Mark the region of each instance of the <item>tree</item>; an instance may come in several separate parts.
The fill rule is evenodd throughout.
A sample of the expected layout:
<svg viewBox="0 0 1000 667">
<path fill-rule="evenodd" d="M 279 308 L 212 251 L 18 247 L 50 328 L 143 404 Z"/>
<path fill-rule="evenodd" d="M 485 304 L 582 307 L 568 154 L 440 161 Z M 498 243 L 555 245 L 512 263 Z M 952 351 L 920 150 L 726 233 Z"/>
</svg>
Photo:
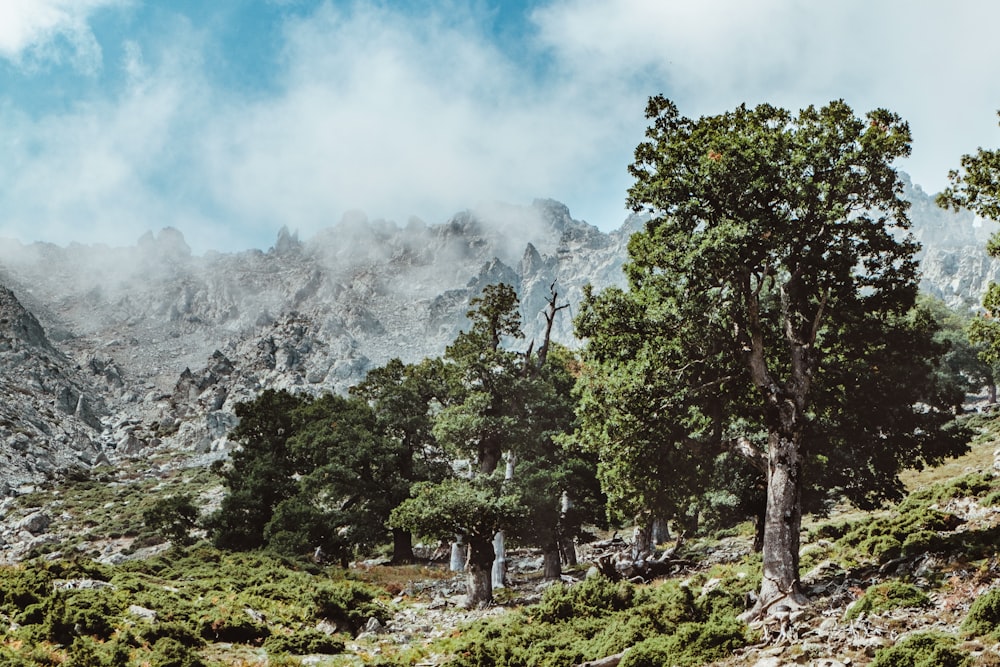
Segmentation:
<svg viewBox="0 0 1000 667">
<path fill-rule="evenodd" d="M 434 433 L 439 441 L 456 451 L 473 456 L 480 472 L 489 475 L 496 470 L 505 448 L 518 441 L 520 430 L 524 428 L 519 397 L 523 382 L 522 355 L 501 346 L 504 339 L 523 339 L 518 299 L 513 286 L 502 284 L 485 286 L 482 296 L 472 299 L 467 315 L 472 323 L 469 331 L 459 333 L 454 342 L 446 348 L 445 360 L 452 379 L 449 403 L 435 418 Z"/>
<path fill-rule="evenodd" d="M 194 541 L 191 536 L 191 531 L 197 527 L 199 512 L 190 495 L 184 493 L 157 499 L 143 511 L 143 522 L 150 529 L 162 535 L 177 545 L 190 545 Z"/>
<path fill-rule="evenodd" d="M 941 299 L 921 294 L 917 301 L 932 317 L 938 328 L 935 338 L 947 348 L 937 369 L 941 390 L 947 393 L 957 412 L 961 410 L 967 395 L 978 392 L 986 387 L 995 401 L 994 363 L 989 359 L 989 348 L 979 334 L 981 323 L 991 321 L 975 316 L 970 312 L 961 313 L 948 307 Z"/>
<path fill-rule="evenodd" d="M 296 494 L 278 504 L 265 532 L 270 545 L 288 553 L 309 553 L 317 547 L 345 565 L 355 551 L 373 548 L 387 537 L 385 524 L 390 512 L 401 498 L 397 488 L 400 483 L 399 463 L 401 443 L 383 435 L 370 405 L 361 398 L 326 394 L 309 401 L 297 409 L 295 416 L 298 428 L 288 442 L 296 479 Z"/>
<path fill-rule="evenodd" d="M 1000 150 L 991 150 L 979 148 L 975 154 L 967 154 L 961 157 L 961 169 L 949 171 L 950 186 L 937 196 L 938 206 L 955 210 L 968 209 L 985 218 L 1000 222 Z M 981 346 L 980 356 L 993 370 L 1000 366 L 1000 323 L 996 318 L 1000 311 L 1000 284 L 991 283 L 983 297 L 982 305 L 985 312 L 970 323 L 969 336 L 974 345 Z M 987 243 L 986 250 L 991 257 L 1000 257 L 1000 234 L 994 234 Z M 991 377 L 990 397 L 995 403 L 996 393 L 995 383 Z"/>
<path fill-rule="evenodd" d="M 416 480 L 441 478 L 445 469 L 429 436 L 428 399 L 423 387 L 433 390 L 431 363 L 408 368 L 397 361 L 373 372 L 371 380 L 350 397 L 328 394 L 318 397 L 296 396 L 283 391 L 264 391 L 256 400 L 236 406 L 241 422 L 230 435 L 241 444 L 222 473 L 228 490 L 220 510 L 208 522 L 216 542 L 220 547 L 243 550 L 267 547 L 298 556 L 318 550 L 345 565 L 356 551 L 380 545 L 388 535 L 386 522 L 392 509 L 409 496 L 409 488 Z M 412 557 L 408 535 L 397 540 L 396 555 L 402 558 Z"/>
<path fill-rule="evenodd" d="M 523 542 L 540 547 L 543 551 L 545 579 L 560 578 L 562 561 L 575 562 L 574 539 L 584 534 L 584 525 L 603 525 L 605 500 L 596 476 L 594 456 L 580 450 L 574 441 L 566 437 L 573 428 L 575 403 L 572 393 L 575 381 L 572 369 L 577 366 L 575 355 L 568 349 L 557 344 L 539 349 L 539 356 L 545 353 L 547 358 L 542 366 L 533 365 L 531 357 L 525 360 L 531 370 L 532 381 L 524 385 L 532 393 L 522 395 L 527 438 L 519 445 L 516 474 L 507 483 L 509 492 L 518 498 L 527 518 L 512 528 L 511 535 Z"/>
<path fill-rule="evenodd" d="M 408 498 L 411 484 L 420 481 L 439 481 L 448 474 L 448 463 L 432 432 L 434 421 L 432 412 L 447 396 L 448 390 L 441 359 L 427 359 L 418 364 L 405 364 L 398 358 L 389 361 L 385 366 L 369 371 L 364 381 L 350 390 L 354 394 L 370 402 L 380 432 L 395 443 L 395 468 L 392 475 L 384 481 L 383 491 L 393 507 Z M 393 563 L 409 562 L 413 560 L 412 541 L 410 533 L 403 528 L 393 528 Z"/>
<path fill-rule="evenodd" d="M 294 495 L 297 488 L 293 478 L 294 466 L 287 444 L 296 427 L 294 419 L 295 411 L 305 400 L 286 391 L 265 390 L 254 401 L 237 404 L 235 411 L 240 422 L 229 434 L 229 438 L 240 445 L 230 456 L 230 465 L 222 470 L 223 480 L 228 489 L 219 509 L 207 522 L 215 542 L 218 547 L 239 550 L 251 550 L 265 545 L 264 528 L 271 520 L 275 506 Z"/>
<path fill-rule="evenodd" d="M 460 457 L 470 457 L 480 475 L 493 476 L 506 450 L 508 456 L 508 473 L 519 454 L 519 444 L 528 441 L 530 429 L 525 413 L 524 396 L 531 394 L 530 380 L 525 373 L 525 355 L 506 348 L 502 343 L 523 338 L 517 293 L 512 286 L 503 283 L 484 287 L 482 296 L 472 299 L 467 315 L 471 322 L 470 330 L 460 332 L 453 343 L 446 348 L 444 359 L 449 381 L 449 396 L 444 407 L 435 417 L 433 433 L 440 443 Z M 503 580 L 503 535 L 498 533 L 496 545 L 489 548 L 489 561 L 493 561 L 499 550 L 501 565 L 496 573 L 476 569 L 474 576 L 492 577 L 491 581 L 471 583 L 469 587 L 470 604 L 474 605 L 490 601 L 494 584 L 501 585 Z M 473 540 L 466 545 L 469 550 L 468 562 L 485 560 L 487 555 L 475 552 L 481 546 Z M 484 600 L 474 597 L 486 594 Z"/>
<path fill-rule="evenodd" d="M 523 521 L 524 514 L 518 501 L 513 495 L 502 493 L 499 479 L 482 475 L 472 480 L 448 479 L 436 484 L 421 483 L 414 486 L 414 496 L 400 504 L 391 514 L 390 524 L 435 539 L 448 540 L 459 534 L 464 535 L 469 544 L 469 559 L 467 569 L 467 605 L 473 607 L 488 603 L 492 598 L 490 572 L 495 555 L 493 545 L 494 534 Z"/>
<path fill-rule="evenodd" d="M 860 120 L 842 100 L 793 114 L 766 104 L 693 120 L 681 116 L 673 102 L 656 96 L 649 101 L 647 139 L 636 148 L 628 205 L 652 218 L 629 242 L 628 289 L 588 295 L 578 320 L 578 333 L 587 339 L 584 418 L 592 436 L 603 430 L 610 447 L 636 450 L 611 459 L 616 468 L 601 474 L 635 483 L 644 475 L 633 466 L 658 467 L 679 482 L 679 490 L 665 492 L 646 482 L 640 493 L 676 510 L 708 475 L 705 464 L 724 448 L 743 454 L 766 473 L 766 501 L 763 525 L 763 578 L 756 615 L 780 598 L 805 603 L 798 581 L 798 552 L 804 488 L 831 486 L 861 502 L 877 502 L 901 492 L 896 473 L 905 465 L 933 463 L 964 448 L 962 434 L 943 429 L 951 412 L 928 397 L 924 403 L 920 383 L 931 379 L 935 347 L 927 320 L 911 313 L 916 294 L 915 242 L 903 233 L 909 225 L 893 160 L 909 154 L 909 128 L 893 113 L 876 109 Z M 820 477 L 836 471 L 836 481 Z"/>
</svg>

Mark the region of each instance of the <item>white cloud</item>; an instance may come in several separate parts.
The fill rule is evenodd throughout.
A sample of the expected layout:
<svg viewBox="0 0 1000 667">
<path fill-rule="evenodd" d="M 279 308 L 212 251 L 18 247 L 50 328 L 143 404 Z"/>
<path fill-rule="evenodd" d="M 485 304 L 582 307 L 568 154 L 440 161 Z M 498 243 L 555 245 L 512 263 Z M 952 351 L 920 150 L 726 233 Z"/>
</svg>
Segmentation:
<svg viewBox="0 0 1000 667">
<path fill-rule="evenodd" d="M 22 64 L 36 64 L 62 60 L 67 49 L 72 65 L 79 70 L 90 72 L 99 68 L 101 63 L 101 49 L 87 23 L 91 14 L 100 8 L 123 4 L 123 0 L 5 0 L 0 6 L 0 57 Z"/>
<path fill-rule="evenodd" d="M 280 69 L 270 87 L 246 95 L 211 84 L 211 33 L 178 19 L 163 30 L 163 45 L 142 44 L 123 34 L 122 89 L 64 111 L 29 118 L 9 102 L 0 105 L 0 234 L 35 240 L 131 243 L 148 229 L 178 226 L 195 249 L 267 247 L 283 223 L 308 237 L 354 208 L 402 223 L 413 214 L 434 223 L 461 209 L 497 200 L 523 205 L 535 197 L 552 197 L 568 203 L 573 214 L 608 229 L 622 222 L 632 149 L 643 138 L 645 97 L 661 92 L 676 100 L 685 115 L 715 114 L 741 103 L 773 102 L 793 109 L 843 96 L 859 113 L 883 105 L 908 118 L 915 134 L 914 157 L 903 165 L 928 190 L 941 188 L 946 170 L 978 145 L 1000 146 L 994 111 L 1000 104 L 1000 44 L 989 35 L 1000 14 L 992 4 L 846 0 L 840 3 L 649 0 L 557 0 L 534 11 L 535 33 L 521 44 L 524 58 L 514 57 L 493 41 L 481 17 L 455 3 L 423 16 L 404 15 L 383 4 L 354 4 L 343 12 L 330 3 L 287 24 Z M 15 59 L 59 35 L 89 35 L 85 17 L 108 2 L 48 0 L 0 8 L 0 55 Z M 8 27 L 16 7 L 19 31 Z"/>
<path fill-rule="evenodd" d="M 491 46 L 473 21 L 432 16 L 420 20 L 377 8 L 358 8 L 346 14 L 327 6 L 314 16 L 288 27 L 288 80 L 284 95 L 249 107 L 231 109 L 217 119 L 208 147 L 211 169 L 209 179 L 219 200 L 229 202 L 242 216 L 289 223 L 310 230 L 335 222 L 342 211 L 358 207 L 373 216 L 403 221 L 413 214 L 435 221 L 480 201 L 499 199 L 521 202 L 576 188 L 584 177 L 579 167 L 598 163 L 618 128 L 608 115 L 594 114 L 594 105 L 606 105 L 598 96 L 584 106 L 572 81 L 535 89 L 501 52 Z"/>
<path fill-rule="evenodd" d="M 943 187 L 947 170 L 979 144 L 1000 144 L 993 111 L 1000 106 L 1000 43 L 992 34 L 1000 19 L 1000 4 L 986 0 L 942 4 L 933 0 L 849 0 L 827 3 L 790 0 L 707 0 L 695 3 L 684 0 L 558 0 L 534 13 L 542 38 L 575 77 L 629 75 L 636 72 L 651 72 L 659 87 L 647 93 L 663 93 L 675 100 L 685 115 L 715 114 L 743 103 L 770 102 L 794 109 L 843 97 L 859 114 L 879 106 L 892 109 L 909 121 L 914 135 L 913 156 L 901 165 L 931 192 Z"/>
</svg>

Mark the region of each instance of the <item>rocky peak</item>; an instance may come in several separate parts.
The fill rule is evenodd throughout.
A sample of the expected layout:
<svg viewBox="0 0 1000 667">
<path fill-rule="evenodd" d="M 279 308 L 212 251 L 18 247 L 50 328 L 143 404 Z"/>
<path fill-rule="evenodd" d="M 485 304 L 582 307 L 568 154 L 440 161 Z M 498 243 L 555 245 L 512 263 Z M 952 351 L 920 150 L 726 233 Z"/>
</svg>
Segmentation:
<svg viewBox="0 0 1000 667">
<path fill-rule="evenodd" d="M 138 244 L 141 251 L 148 255 L 175 261 L 182 261 L 191 257 L 191 250 L 180 231 L 172 227 L 167 227 L 162 229 L 156 237 L 149 231 L 139 239 Z"/>
<path fill-rule="evenodd" d="M 0 351 L 16 351 L 25 346 L 33 348 L 43 349 L 50 352 L 54 351 L 41 325 L 32 313 L 28 312 L 21 304 L 12 291 L 0 284 Z"/>
<path fill-rule="evenodd" d="M 291 233 L 287 226 L 282 226 L 278 234 L 276 242 L 271 251 L 277 255 L 286 256 L 298 254 L 302 249 L 302 244 L 299 239 L 297 232 Z"/>
</svg>

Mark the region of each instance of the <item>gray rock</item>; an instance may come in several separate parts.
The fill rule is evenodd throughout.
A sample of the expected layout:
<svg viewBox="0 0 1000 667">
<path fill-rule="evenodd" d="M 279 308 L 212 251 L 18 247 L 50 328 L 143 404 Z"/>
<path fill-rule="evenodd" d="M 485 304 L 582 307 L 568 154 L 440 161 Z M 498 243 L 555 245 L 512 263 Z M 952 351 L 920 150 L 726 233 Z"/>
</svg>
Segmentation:
<svg viewBox="0 0 1000 667">
<path fill-rule="evenodd" d="M 46 511 L 36 511 L 17 522 L 13 527 L 19 531 L 25 531 L 33 535 L 37 535 L 45 532 L 51 524 L 52 518 Z"/>
</svg>

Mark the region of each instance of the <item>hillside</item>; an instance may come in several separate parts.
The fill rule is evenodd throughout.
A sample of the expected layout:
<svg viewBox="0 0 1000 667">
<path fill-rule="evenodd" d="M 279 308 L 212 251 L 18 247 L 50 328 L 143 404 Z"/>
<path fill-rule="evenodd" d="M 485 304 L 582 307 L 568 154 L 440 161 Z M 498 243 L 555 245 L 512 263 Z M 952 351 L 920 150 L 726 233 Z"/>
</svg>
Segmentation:
<svg viewBox="0 0 1000 667">
<path fill-rule="evenodd" d="M 16 491 L 75 467 L 87 469 L 97 462 L 147 458 L 160 450 L 187 452 L 193 465 L 202 465 L 227 453 L 226 433 L 235 422 L 233 406 L 270 387 L 312 393 L 341 392 L 393 357 L 412 362 L 439 354 L 463 326 L 469 301 L 488 283 L 508 282 L 518 291 L 529 340 L 542 334 L 544 306 L 553 287 L 570 307 L 555 320 L 553 339 L 575 347 L 571 320 L 586 284 L 601 288 L 622 283 L 628 238 L 644 221 L 634 217 L 609 234 L 571 216 L 565 205 L 540 199 L 527 207 L 499 205 L 460 213 L 440 225 L 412 220 L 404 227 L 354 214 L 306 241 L 284 228 L 271 249 L 194 256 L 179 232 L 168 228 L 126 247 L 0 243 L 0 283 L 5 289 L 0 322 L 34 318 L 31 330 L 9 330 L 7 350 L 0 350 L 0 375 L 5 383 L 6 416 L 0 419 L 0 458 L 11 462 L 0 470 L 0 490 Z M 984 255 L 984 242 L 993 227 L 979 224 L 969 215 L 943 211 L 918 187 L 907 184 L 915 237 L 921 241 L 922 288 L 959 308 L 974 305 L 1000 265 Z"/>
<path fill-rule="evenodd" d="M 5 501 L 3 542 L 23 545 L 22 564 L 0 569 L 1 658 L 4 664 L 39 665 L 70 658 L 73 664 L 101 665 L 115 653 L 152 664 L 391 665 L 573 665 L 629 649 L 634 656 L 621 664 L 655 664 L 638 659 L 661 650 L 675 650 L 675 664 L 766 667 L 796 664 L 822 665 L 917 664 L 912 662 L 886 662 L 889 649 L 930 635 L 939 659 L 951 655 L 969 662 L 931 662 L 919 664 L 1000 664 L 1000 605 L 985 608 L 977 599 L 1000 601 L 1000 560 L 996 548 L 1000 521 L 1000 483 L 992 454 L 1000 442 L 998 421 L 973 417 L 981 433 L 969 454 L 948 464 L 953 477 L 941 480 L 941 471 L 925 471 L 909 477 L 910 496 L 897 506 L 873 514 L 847 510 L 809 521 L 803 534 L 802 573 L 813 606 L 768 626 L 743 627 L 722 619 L 741 610 L 759 575 L 759 557 L 750 552 L 750 526 L 684 543 L 676 572 L 648 583 L 614 583 L 586 572 L 604 545 L 581 545 L 581 564 L 556 584 L 541 582 L 539 554 L 515 551 L 510 588 L 498 592 L 498 604 L 482 611 L 461 609 L 463 581 L 441 561 L 391 567 L 372 561 L 355 563 L 349 570 L 257 554 L 225 554 L 206 545 L 172 546 L 144 524 L 143 515 L 156 499 L 186 492 L 208 511 L 220 493 L 217 479 L 205 470 L 177 469 L 165 458 L 122 468 L 99 467 L 90 478 L 78 478 Z M 668 639 L 679 632 L 688 638 L 683 652 Z"/>
</svg>

